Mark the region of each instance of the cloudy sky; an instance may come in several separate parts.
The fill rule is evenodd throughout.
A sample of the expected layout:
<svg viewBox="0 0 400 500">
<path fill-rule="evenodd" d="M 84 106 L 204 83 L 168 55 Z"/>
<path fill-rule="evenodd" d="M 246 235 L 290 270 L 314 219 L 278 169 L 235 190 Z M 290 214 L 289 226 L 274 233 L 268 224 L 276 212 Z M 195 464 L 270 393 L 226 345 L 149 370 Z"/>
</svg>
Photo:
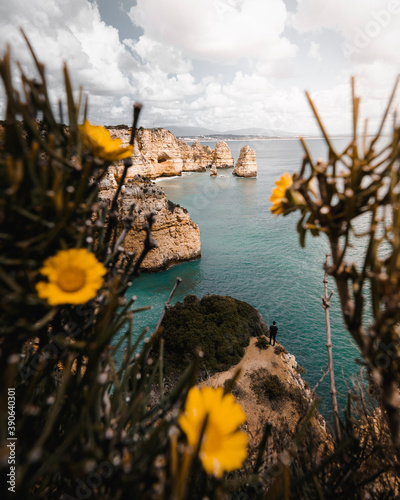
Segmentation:
<svg viewBox="0 0 400 500">
<path fill-rule="evenodd" d="M 139 100 L 144 106 L 140 121 L 142 126 L 188 125 L 205 127 L 221 131 L 251 127 L 283 130 L 301 134 L 313 133 L 317 130 L 303 91 L 310 90 L 330 133 L 341 133 L 350 131 L 350 76 L 355 75 L 358 94 L 362 96 L 362 115 L 370 117 L 371 133 L 375 130 L 400 67 L 400 0 L 114 0 L 12 0 L 0 0 L 0 53 L 4 52 L 7 43 L 11 45 L 12 55 L 32 74 L 33 66 L 18 28 L 24 29 L 41 60 L 46 64 L 48 79 L 54 101 L 63 95 L 62 62 L 67 61 L 75 89 L 82 85 L 89 96 L 89 119 L 96 124 L 128 124 L 131 119 L 131 103 Z M 4 91 L 0 87 L 0 117 L 4 116 Z"/>
</svg>

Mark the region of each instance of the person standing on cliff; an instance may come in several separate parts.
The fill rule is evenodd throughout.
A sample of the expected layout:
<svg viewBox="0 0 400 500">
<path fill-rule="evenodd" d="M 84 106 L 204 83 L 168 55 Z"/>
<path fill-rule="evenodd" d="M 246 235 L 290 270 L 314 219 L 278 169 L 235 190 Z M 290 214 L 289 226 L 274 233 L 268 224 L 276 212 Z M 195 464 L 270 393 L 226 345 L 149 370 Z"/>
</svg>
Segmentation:
<svg viewBox="0 0 400 500">
<path fill-rule="evenodd" d="M 278 330 L 278 326 L 277 328 L 276 323 L 274 320 L 273 323 L 270 327 L 270 340 L 269 344 L 275 346 L 276 337 Z M 273 339 L 273 344 L 271 344 L 271 343 Z"/>
</svg>

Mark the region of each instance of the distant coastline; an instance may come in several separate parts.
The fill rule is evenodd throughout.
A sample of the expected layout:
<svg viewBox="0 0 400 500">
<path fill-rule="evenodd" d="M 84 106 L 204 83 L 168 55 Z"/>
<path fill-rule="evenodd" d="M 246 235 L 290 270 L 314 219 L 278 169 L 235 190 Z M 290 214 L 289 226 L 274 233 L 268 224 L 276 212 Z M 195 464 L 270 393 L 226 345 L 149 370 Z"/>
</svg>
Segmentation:
<svg viewBox="0 0 400 500">
<path fill-rule="evenodd" d="M 306 140 L 319 140 L 324 138 L 321 136 L 314 136 L 300 135 L 295 137 L 261 136 L 239 136 L 233 137 L 222 135 L 216 135 L 214 136 L 177 136 L 177 139 L 188 141 L 211 142 L 215 142 L 222 141 L 226 142 L 243 141 L 257 141 L 280 140 L 278 141 L 299 140 L 301 136 Z M 353 137 L 350 135 L 332 135 L 331 138 L 334 139 L 350 139 Z M 370 137 L 374 137 L 371 133 Z"/>
</svg>

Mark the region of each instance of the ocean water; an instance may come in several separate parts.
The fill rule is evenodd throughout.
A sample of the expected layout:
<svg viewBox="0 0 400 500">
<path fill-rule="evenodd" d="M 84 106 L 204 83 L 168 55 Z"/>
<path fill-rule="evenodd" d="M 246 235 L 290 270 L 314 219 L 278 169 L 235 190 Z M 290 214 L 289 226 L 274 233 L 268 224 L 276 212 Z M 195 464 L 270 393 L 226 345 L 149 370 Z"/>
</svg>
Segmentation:
<svg viewBox="0 0 400 500">
<path fill-rule="evenodd" d="M 142 275 L 134 281 L 128 295 L 137 297 L 135 306 L 153 305 L 152 310 L 135 315 L 135 337 L 146 326 L 153 329 L 177 277 L 183 278 L 172 302 L 181 301 L 188 293 L 201 297 L 207 293 L 231 296 L 249 303 L 259 311 L 269 325 L 275 320 L 279 328 L 277 339 L 307 371 L 304 377 L 312 388 L 318 381 L 327 364 L 324 311 L 321 305 L 323 290 L 323 265 L 328 247 L 325 237 L 313 238 L 307 234 L 306 249 L 300 249 L 296 230 L 297 214 L 276 218 L 270 212 L 269 198 L 276 179 L 285 172 L 298 171 L 301 166 L 303 151 L 299 140 L 268 140 L 246 142 L 256 151 L 258 178 L 238 178 L 232 175 L 232 169 L 218 170 L 218 177 L 210 177 L 209 173 L 186 173 L 182 177 L 159 180 L 169 199 L 188 209 L 193 221 L 199 224 L 202 249 L 201 259 L 175 266 L 166 271 Z M 343 325 L 338 299 L 335 293 L 330 310 L 335 374 L 341 409 L 345 407 L 348 379 L 359 371 L 355 361 L 359 354 Z M 329 377 L 325 377 L 317 392 L 322 401 L 320 409 L 328 417 L 330 409 Z M 308 145 L 314 157 L 326 158 L 326 148 L 322 139 L 309 139 Z M 233 141 L 228 143 L 236 162 L 244 142 Z M 340 149 L 345 146 L 346 140 L 340 139 L 335 141 Z M 335 285 L 330 277 L 328 289 L 333 290 Z M 209 142 L 210 148 L 216 144 Z"/>
</svg>

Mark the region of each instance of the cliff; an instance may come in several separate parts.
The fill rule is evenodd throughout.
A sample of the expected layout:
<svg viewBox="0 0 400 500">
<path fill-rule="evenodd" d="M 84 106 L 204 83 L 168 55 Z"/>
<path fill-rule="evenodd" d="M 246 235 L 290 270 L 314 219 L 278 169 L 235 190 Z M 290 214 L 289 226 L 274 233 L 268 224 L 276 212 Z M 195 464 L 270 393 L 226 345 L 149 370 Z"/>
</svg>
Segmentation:
<svg viewBox="0 0 400 500">
<path fill-rule="evenodd" d="M 147 178 L 138 175 L 126 179 L 123 187 L 119 207 L 119 231 L 123 229 L 123 218 L 127 215 L 132 204 L 134 204 L 134 214 L 135 218 L 132 229 L 126 237 L 124 244 L 126 251 L 133 252 L 138 256 L 142 250 L 145 232 L 142 228 L 147 221 L 146 216 L 152 211 L 156 214 L 152 232 L 153 236 L 157 243 L 157 247 L 151 250 L 144 260 L 141 269 L 148 271 L 153 271 L 165 269 L 174 264 L 181 262 L 195 259 L 201 256 L 200 234 L 198 225 L 192 221 L 187 210 L 182 207 L 171 202 L 167 199 L 163 190 Z M 99 199 L 111 203 L 117 183 L 111 170 L 101 183 Z"/>
<path fill-rule="evenodd" d="M 244 177 L 257 177 L 257 168 L 255 151 L 247 145 L 246 145 L 241 148 L 239 157 L 237 161 L 234 169 L 232 173 L 237 176 Z"/>
<path fill-rule="evenodd" d="M 182 140 L 178 140 L 170 131 L 161 128 L 153 129 L 146 129 L 142 127 L 137 130 L 132 157 L 132 165 L 128 171 L 127 178 L 132 178 L 136 175 L 142 175 L 152 179 L 160 177 L 179 176 L 186 171 L 195 171 L 200 172 L 213 165 L 217 168 L 228 168 L 234 166 L 234 160 L 228 145 L 222 141 L 217 143 L 214 151 L 207 145 L 202 145 L 199 141 L 194 141 L 191 146 Z M 120 127 L 116 128 L 108 127 L 112 137 L 119 137 L 124 145 L 129 144 L 131 129 Z M 122 162 L 119 166 L 113 167 L 115 175 L 121 175 L 123 169 Z"/>
<path fill-rule="evenodd" d="M 233 366 L 229 370 L 214 374 L 205 384 L 215 387 L 224 386 L 240 369 L 240 373 L 236 381 L 234 391 L 235 398 L 241 405 L 247 417 L 246 428 L 253 442 L 258 442 L 257 436 L 266 421 L 272 422 L 276 432 L 285 427 L 290 435 L 294 435 L 298 419 L 303 417 L 311 401 L 311 392 L 308 385 L 301 376 L 302 368 L 298 365 L 294 356 L 289 354 L 277 341 L 275 347 L 270 346 L 264 350 L 257 347 L 258 339 L 252 338 L 240 362 Z M 313 423 L 320 437 L 326 433 L 325 423 L 318 413 Z"/>
<path fill-rule="evenodd" d="M 162 176 L 167 177 L 181 175 L 183 167 L 183 160 L 178 142 L 174 135 L 165 129 L 146 129 L 142 127 L 137 130 L 135 138 L 132 159 L 133 165 L 129 168 L 127 178 L 132 178 L 136 175 L 142 175 L 151 179 L 155 179 Z M 129 143 L 130 135 L 130 129 L 109 129 L 112 136 L 121 138 L 123 144 Z M 123 168 L 122 165 L 116 168 L 120 174 Z"/>
</svg>

